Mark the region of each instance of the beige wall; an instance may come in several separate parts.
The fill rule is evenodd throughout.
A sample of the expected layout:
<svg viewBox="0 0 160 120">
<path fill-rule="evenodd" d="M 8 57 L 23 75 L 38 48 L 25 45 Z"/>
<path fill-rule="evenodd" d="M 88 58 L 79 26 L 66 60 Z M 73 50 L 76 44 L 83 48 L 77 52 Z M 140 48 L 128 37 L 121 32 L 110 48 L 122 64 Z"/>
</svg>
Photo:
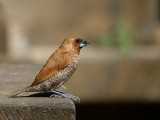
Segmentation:
<svg viewBox="0 0 160 120">
<path fill-rule="evenodd" d="M 37 44 L 50 45 L 59 44 L 66 36 L 73 35 L 79 35 L 86 38 L 90 41 L 97 41 L 102 35 L 107 34 L 111 31 L 114 24 L 122 20 L 124 20 L 126 24 L 128 24 L 134 38 L 139 41 L 148 40 L 150 41 L 153 37 L 153 31 L 155 23 L 157 20 L 157 0 L 125 0 L 100 0 L 98 1 L 94 0 L 90 0 L 84 1 L 86 0 L 76 1 L 72 0 L 68 1 L 64 0 L 58 1 L 60 0 L 38 0 L 30 1 L 32 0 L 27 1 L 15 0 L 1 0 L 8 14 L 8 19 L 15 18 L 23 29 L 30 42 L 37 45 Z"/>
</svg>

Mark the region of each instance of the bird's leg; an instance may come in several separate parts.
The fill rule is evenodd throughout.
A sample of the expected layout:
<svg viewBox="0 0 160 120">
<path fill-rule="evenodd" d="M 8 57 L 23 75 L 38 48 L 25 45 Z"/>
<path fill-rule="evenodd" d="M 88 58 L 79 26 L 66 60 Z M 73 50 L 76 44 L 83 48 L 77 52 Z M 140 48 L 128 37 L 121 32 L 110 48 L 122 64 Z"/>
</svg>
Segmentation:
<svg viewBox="0 0 160 120">
<path fill-rule="evenodd" d="M 76 96 L 70 95 L 72 94 L 67 94 L 57 91 L 51 89 L 50 92 L 54 94 L 49 97 L 59 97 L 72 99 L 72 100 L 80 102 L 80 98 Z"/>
<path fill-rule="evenodd" d="M 55 97 L 62 98 L 62 94 L 64 93 L 57 91 L 51 89 L 50 92 L 53 93 L 50 97 L 53 98 L 51 97 Z"/>
</svg>

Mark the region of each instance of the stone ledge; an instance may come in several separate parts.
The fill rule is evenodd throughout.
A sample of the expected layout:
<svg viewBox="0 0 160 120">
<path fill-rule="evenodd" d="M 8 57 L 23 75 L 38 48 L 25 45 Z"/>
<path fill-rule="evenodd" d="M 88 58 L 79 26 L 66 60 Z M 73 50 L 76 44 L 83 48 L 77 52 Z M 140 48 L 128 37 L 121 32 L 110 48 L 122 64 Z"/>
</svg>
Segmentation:
<svg viewBox="0 0 160 120">
<path fill-rule="evenodd" d="M 16 120 L 20 119 L 27 120 L 67 120 L 74 120 L 75 118 L 75 107 L 72 101 L 68 99 L 58 98 L 40 98 L 42 97 L 36 98 L 29 98 L 23 97 L 25 98 L 1 98 L 0 101 L 0 120 Z"/>
<path fill-rule="evenodd" d="M 25 93 L 26 97 L 22 95 L 19 95 L 22 97 L 14 98 L 7 98 L 6 96 L 10 93 L 17 90 L 25 87 L 30 85 L 34 78 L 38 70 L 36 69 L 40 69 L 41 66 L 37 65 L 19 64 L 15 65 L 9 64 L 0 64 L 0 120 L 74 120 L 76 116 L 75 107 L 74 103 L 69 99 L 59 98 L 49 98 L 49 94 L 43 94 Z"/>
<path fill-rule="evenodd" d="M 72 101 L 68 99 L 56 98 L 27 98 L 23 97 L 25 98 L 6 98 L 0 99 L 0 120 L 16 120 L 20 119 L 27 120 L 67 120 L 74 120 L 75 118 L 75 107 Z"/>
</svg>

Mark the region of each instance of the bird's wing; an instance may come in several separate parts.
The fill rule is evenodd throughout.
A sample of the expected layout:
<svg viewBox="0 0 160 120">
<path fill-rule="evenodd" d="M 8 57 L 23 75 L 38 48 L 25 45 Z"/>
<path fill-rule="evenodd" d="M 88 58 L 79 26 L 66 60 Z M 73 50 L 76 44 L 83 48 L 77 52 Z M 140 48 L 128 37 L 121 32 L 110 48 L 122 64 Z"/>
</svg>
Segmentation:
<svg viewBox="0 0 160 120">
<path fill-rule="evenodd" d="M 56 51 L 55 51 L 48 60 L 44 66 L 41 70 L 36 77 L 34 82 L 33 82 L 31 86 L 37 85 L 38 84 L 44 81 L 54 75 L 55 73 L 64 68 L 67 66 L 71 58 L 71 56 L 69 52 L 65 52 L 60 50 Z"/>
</svg>

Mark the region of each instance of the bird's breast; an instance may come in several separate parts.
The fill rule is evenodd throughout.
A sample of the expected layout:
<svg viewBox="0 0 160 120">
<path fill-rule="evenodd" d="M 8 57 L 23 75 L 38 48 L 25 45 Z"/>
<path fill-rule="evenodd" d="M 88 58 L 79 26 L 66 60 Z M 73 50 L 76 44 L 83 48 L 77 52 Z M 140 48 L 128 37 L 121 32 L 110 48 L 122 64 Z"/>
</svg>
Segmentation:
<svg viewBox="0 0 160 120">
<path fill-rule="evenodd" d="M 49 78 L 44 82 L 45 86 L 47 86 L 49 88 L 56 89 L 58 88 L 66 82 L 71 76 L 75 71 L 76 70 L 78 65 L 79 57 L 78 55 L 74 55 L 71 59 L 69 63 L 66 67 L 61 70 L 60 70 L 55 74 Z"/>
<path fill-rule="evenodd" d="M 77 68 L 78 64 L 78 58 L 79 60 L 78 56 L 74 56 L 74 58 L 73 56 L 69 63 L 64 69 L 60 70 L 54 75 L 52 77 L 56 78 L 55 79 L 54 81 L 58 80 L 56 81 L 62 81 L 68 79 L 70 78 L 68 77 L 72 77 L 71 76 Z"/>
</svg>

